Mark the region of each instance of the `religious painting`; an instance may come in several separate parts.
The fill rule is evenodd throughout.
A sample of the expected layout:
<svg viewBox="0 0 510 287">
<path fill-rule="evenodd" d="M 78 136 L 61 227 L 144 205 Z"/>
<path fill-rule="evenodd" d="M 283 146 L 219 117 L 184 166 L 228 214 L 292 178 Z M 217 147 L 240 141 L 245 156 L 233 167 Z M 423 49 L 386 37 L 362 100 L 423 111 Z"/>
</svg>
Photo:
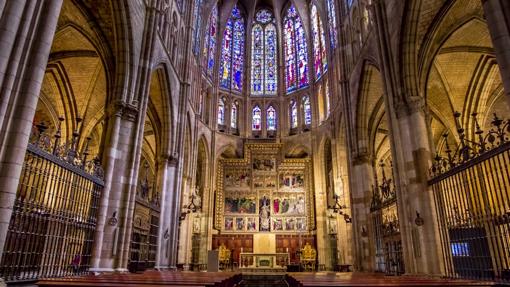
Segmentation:
<svg viewBox="0 0 510 287">
<path fill-rule="evenodd" d="M 295 173 L 291 174 L 281 174 L 280 177 L 280 188 L 283 189 L 291 189 L 300 190 L 305 187 L 304 186 L 304 175 L 302 174 L 298 174 Z"/>
<path fill-rule="evenodd" d="M 285 230 L 289 231 L 293 231 L 295 230 L 296 220 L 293 218 L 287 218 L 285 221 Z"/>
<path fill-rule="evenodd" d="M 245 229 L 245 219 L 243 218 L 236 218 L 236 230 L 239 231 L 244 231 Z"/>
<path fill-rule="evenodd" d="M 245 170 L 234 170 L 230 171 L 225 172 L 225 178 L 224 182 L 225 188 L 249 188 L 251 184 L 249 171 Z"/>
<path fill-rule="evenodd" d="M 239 194 L 237 195 L 229 195 L 225 197 L 225 201 L 224 206 L 226 214 L 256 214 L 256 196 L 244 195 Z"/>
<path fill-rule="evenodd" d="M 296 221 L 296 229 L 299 231 L 306 231 L 306 219 L 304 218 L 297 218 Z"/>
<path fill-rule="evenodd" d="M 273 230 L 276 231 L 283 231 L 283 220 L 280 218 L 276 218 L 274 219 L 273 220 Z"/>
<path fill-rule="evenodd" d="M 226 217 L 225 220 L 225 224 L 224 229 L 228 231 L 234 230 L 233 229 L 234 226 L 233 222 L 233 218 L 229 217 Z"/>
<path fill-rule="evenodd" d="M 275 214 L 288 215 L 305 215 L 305 204 L 304 195 L 293 195 L 291 196 L 283 196 L 280 198 L 275 198 L 273 202 L 273 209 Z"/>
<path fill-rule="evenodd" d="M 256 218 L 248 218 L 247 226 L 247 230 L 250 231 L 255 231 L 257 230 L 256 225 Z"/>
<path fill-rule="evenodd" d="M 267 175 L 269 176 L 263 175 L 258 175 L 253 177 L 253 184 L 254 188 L 275 188 L 276 186 L 276 178 L 275 176 Z"/>
<path fill-rule="evenodd" d="M 276 162 L 274 158 L 270 159 L 261 159 L 257 158 L 253 160 L 253 170 L 256 171 L 275 171 Z"/>
</svg>

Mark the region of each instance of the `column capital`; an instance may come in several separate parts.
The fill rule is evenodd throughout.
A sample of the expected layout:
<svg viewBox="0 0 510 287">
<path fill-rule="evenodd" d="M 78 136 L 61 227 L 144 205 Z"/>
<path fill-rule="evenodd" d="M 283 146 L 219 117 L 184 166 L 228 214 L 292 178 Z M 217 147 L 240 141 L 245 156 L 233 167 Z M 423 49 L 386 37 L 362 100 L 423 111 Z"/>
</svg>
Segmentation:
<svg viewBox="0 0 510 287">
<path fill-rule="evenodd" d="M 160 157 L 159 162 L 163 164 L 166 163 L 170 164 L 169 165 L 169 166 L 176 167 L 179 161 L 178 158 L 178 154 L 179 153 L 175 152 L 171 154 L 168 154 L 170 153 L 165 154 Z"/>
<path fill-rule="evenodd" d="M 424 98 L 420 96 L 413 96 L 409 97 L 406 97 L 405 99 L 395 103 L 395 109 L 397 118 L 401 118 L 405 116 L 408 116 L 417 112 L 425 112 L 426 103 Z"/>
<path fill-rule="evenodd" d="M 139 110 L 138 106 L 131 104 L 126 103 L 123 101 L 118 101 L 111 103 L 107 109 L 107 115 L 112 116 L 121 117 L 126 120 L 134 122 L 136 120 Z"/>
<path fill-rule="evenodd" d="M 372 160 L 372 159 L 371 155 L 367 152 L 357 152 L 353 157 L 353 164 L 354 166 L 366 164 L 370 164 Z"/>
</svg>

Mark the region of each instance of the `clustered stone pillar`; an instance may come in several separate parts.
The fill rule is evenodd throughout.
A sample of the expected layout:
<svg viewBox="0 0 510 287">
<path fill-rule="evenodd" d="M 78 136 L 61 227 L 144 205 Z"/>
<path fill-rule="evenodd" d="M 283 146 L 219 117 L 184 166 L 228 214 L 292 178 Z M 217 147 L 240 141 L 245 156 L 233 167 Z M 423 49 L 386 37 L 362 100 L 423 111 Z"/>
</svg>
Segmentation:
<svg viewBox="0 0 510 287">
<path fill-rule="evenodd" d="M 353 161 L 351 174 L 352 178 L 351 189 L 351 205 L 353 221 L 352 231 L 353 233 L 353 247 L 355 251 L 354 262 L 354 268 L 358 271 L 374 271 L 374 257 L 372 253 L 373 248 L 370 244 L 371 233 L 370 208 L 370 201 L 372 193 L 372 187 L 374 184 L 374 171 L 369 156 L 365 154 L 355 156 Z"/>
<path fill-rule="evenodd" d="M 505 93 L 507 97 L 507 101 L 510 105 L 510 25 L 510 1 L 506 0 L 482 0 L 485 17 L 487 21 L 495 52 L 502 79 L 505 89 Z"/>
<path fill-rule="evenodd" d="M 27 147 L 33 120 L 46 67 L 62 4 L 62 0 L 45 1 L 41 0 L 2 1 L 0 24 L 0 120 L 0 251 L 3 250 L 14 203 L 25 154 Z"/>
<path fill-rule="evenodd" d="M 425 113 L 425 102 L 421 98 L 412 102 L 406 103 L 397 108 L 397 114 L 399 127 L 402 156 L 401 161 L 404 167 L 401 175 L 402 181 L 400 187 L 400 206 L 399 215 L 404 215 L 399 224 L 404 225 L 402 238 L 409 254 L 405 258 L 413 262 L 406 262 L 406 273 L 441 275 L 443 262 L 442 258 L 436 209 L 433 191 L 428 188 L 428 170 L 431 164 L 432 157 Z M 423 224 L 419 223 L 418 217 L 423 220 Z"/>
</svg>

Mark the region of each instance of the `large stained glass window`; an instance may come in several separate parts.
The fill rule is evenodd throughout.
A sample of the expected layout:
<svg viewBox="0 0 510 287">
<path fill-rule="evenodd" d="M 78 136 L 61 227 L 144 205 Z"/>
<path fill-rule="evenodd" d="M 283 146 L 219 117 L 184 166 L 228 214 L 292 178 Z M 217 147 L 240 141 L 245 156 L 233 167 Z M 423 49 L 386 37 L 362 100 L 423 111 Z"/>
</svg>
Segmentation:
<svg viewBox="0 0 510 287">
<path fill-rule="evenodd" d="M 294 5 L 291 5 L 284 18 L 284 50 L 286 70 L 286 92 L 292 92 L 298 89 L 306 87 L 309 83 L 308 76 L 308 61 L 307 48 L 306 35 L 304 30 L 302 21 Z"/>
<path fill-rule="evenodd" d="M 239 105 L 237 101 L 235 101 L 232 103 L 231 110 L 231 128 L 236 129 L 237 129 L 238 123 L 238 109 Z"/>
<path fill-rule="evenodd" d="M 328 17 L 329 27 L 329 32 L 331 44 L 331 48 L 334 49 L 337 47 L 337 25 L 336 12 L 335 1 L 333 0 L 327 0 Z"/>
<path fill-rule="evenodd" d="M 208 27 L 206 31 L 204 46 L 203 54 L 204 60 L 204 66 L 206 70 L 209 77 L 212 77 L 213 75 L 215 61 L 216 41 L 217 36 L 218 14 L 218 9 L 216 4 L 211 13 L 208 24 Z"/>
<path fill-rule="evenodd" d="M 302 100 L 303 104 L 304 122 L 305 125 L 311 125 L 312 121 L 312 113 L 310 101 L 310 97 L 307 95 L 305 95 Z"/>
<path fill-rule="evenodd" d="M 235 91 L 241 92 L 243 87 L 243 83 L 245 44 L 245 23 L 240 10 L 236 5 L 233 9 L 230 17 L 227 22 L 225 30 L 223 34 L 222 53 L 219 72 L 220 74 L 220 87 L 226 89 L 231 89 Z"/>
<path fill-rule="evenodd" d="M 269 106 L 267 110 L 267 118 L 266 116 L 267 122 L 267 131 L 276 131 L 276 111 L 274 107 L 273 106 Z"/>
<path fill-rule="evenodd" d="M 313 45 L 314 67 L 316 79 L 319 79 L 327 70 L 327 60 L 325 42 L 325 34 L 322 22 L 316 6 L 315 4 L 312 4 L 311 9 L 312 34 L 313 38 Z"/>
<path fill-rule="evenodd" d="M 220 98 L 218 104 L 218 125 L 225 125 L 225 100 L 224 98 Z"/>
<path fill-rule="evenodd" d="M 254 107 L 252 113 L 252 130 L 256 131 L 260 131 L 261 129 L 261 119 L 262 121 L 261 111 L 260 107 L 258 105 Z"/>
<path fill-rule="evenodd" d="M 297 104 L 295 100 L 291 100 L 290 105 L 290 125 L 291 129 L 297 128 L 298 126 L 298 117 Z"/>
<path fill-rule="evenodd" d="M 276 27 L 274 23 L 274 18 L 272 14 L 269 10 L 264 9 L 257 12 L 255 19 L 255 24 L 252 29 L 252 48 L 251 71 L 251 94 L 256 96 L 265 95 L 276 95 L 277 91 L 278 78 L 277 75 L 277 36 Z"/>
<path fill-rule="evenodd" d="M 199 56 L 200 46 L 200 40 L 201 20 L 201 15 L 202 1 L 204 0 L 195 0 L 194 8 L 193 13 L 194 21 L 193 42 L 193 52 L 195 56 Z"/>
</svg>

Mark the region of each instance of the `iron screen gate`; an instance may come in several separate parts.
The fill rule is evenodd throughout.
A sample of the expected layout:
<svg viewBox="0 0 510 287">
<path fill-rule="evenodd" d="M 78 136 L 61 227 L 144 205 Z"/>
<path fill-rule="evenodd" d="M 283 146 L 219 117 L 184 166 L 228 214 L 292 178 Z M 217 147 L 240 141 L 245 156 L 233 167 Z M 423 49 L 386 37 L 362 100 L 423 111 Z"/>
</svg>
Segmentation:
<svg viewBox="0 0 510 287">
<path fill-rule="evenodd" d="M 52 153 L 50 144 L 42 145 L 38 142 L 43 142 L 42 138 L 37 140 L 35 144 L 29 144 L 26 154 L 7 235 L 6 241 L 0 265 L 0 275 L 6 282 L 29 281 L 44 277 L 62 277 L 86 272 L 90 266 L 92 247 L 98 211 L 98 202 L 103 188 L 102 173 L 97 160 L 86 162 L 87 147 L 81 158 L 72 145 L 70 149 L 62 149 L 54 148 Z"/>
<path fill-rule="evenodd" d="M 448 277 L 503 281 L 510 282 L 510 144 L 508 136 L 510 132 L 510 125 L 495 117 L 493 123 L 494 127 L 484 138 L 477 123 L 479 141 L 471 142 L 464 139 L 463 129 L 459 129 L 461 144 L 458 151 L 453 153 L 446 144 L 447 158 L 436 156 L 436 161 L 431 171 L 433 177 L 429 182 L 435 195 L 446 273 Z"/>
</svg>

